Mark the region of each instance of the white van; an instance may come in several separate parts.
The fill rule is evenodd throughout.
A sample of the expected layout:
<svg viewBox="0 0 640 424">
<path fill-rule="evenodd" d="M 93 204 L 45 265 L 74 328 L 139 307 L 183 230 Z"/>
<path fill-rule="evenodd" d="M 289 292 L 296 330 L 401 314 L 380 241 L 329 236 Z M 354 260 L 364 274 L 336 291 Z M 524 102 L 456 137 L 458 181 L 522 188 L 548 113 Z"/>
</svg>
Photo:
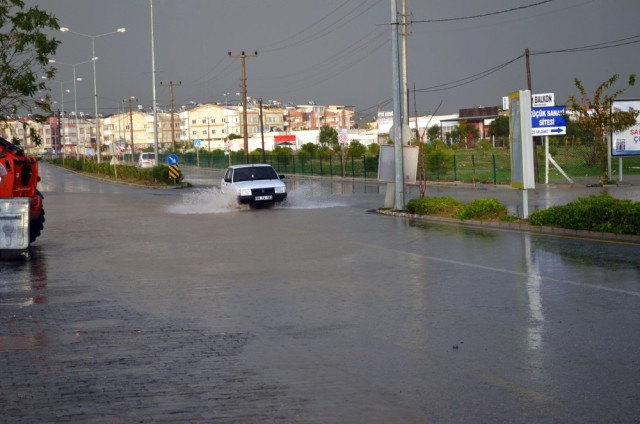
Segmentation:
<svg viewBox="0 0 640 424">
<path fill-rule="evenodd" d="M 144 168 L 151 168 L 155 166 L 156 166 L 155 154 L 153 153 L 146 153 L 146 152 L 140 154 L 138 162 L 138 166 Z"/>
</svg>

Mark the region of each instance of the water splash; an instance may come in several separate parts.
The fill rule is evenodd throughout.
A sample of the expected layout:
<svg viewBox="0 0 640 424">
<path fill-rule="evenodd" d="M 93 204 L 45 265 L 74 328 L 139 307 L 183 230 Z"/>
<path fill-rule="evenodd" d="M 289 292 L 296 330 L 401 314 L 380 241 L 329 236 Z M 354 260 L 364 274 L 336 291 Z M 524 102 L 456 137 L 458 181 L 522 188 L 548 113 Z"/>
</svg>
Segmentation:
<svg viewBox="0 0 640 424">
<path fill-rule="evenodd" d="M 306 182 L 298 185 L 289 191 L 287 201 L 278 207 L 294 209 L 317 209 L 339 207 L 343 207 L 348 206 L 346 202 L 337 201 L 331 192 L 331 188 L 318 182 Z"/>
<path fill-rule="evenodd" d="M 231 194 L 222 192 L 218 187 L 213 187 L 206 189 L 200 190 L 184 195 L 179 203 L 169 206 L 168 212 L 178 214 L 208 214 L 227 213 L 247 208 L 237 204 L 235 197 Z"/>
<path fill-rule="evenodd" d="M 249 209 L 249 205 L 238 205 L 234 195 L 221 192 L 220 188 L 213 187 L 186 194 L 182 197 L 180 202 L 168 207 L 168 212 L 176 214 L 208 214 L 225 213 Z M 311 182 L 297 185 L 292 189 L 289 190 L 287 200 L 273 207 L 280 209 L 315 209 L 339 207 L 347 206 L 346 202 L 336 201 L 328 188 L 317 182 Z"/>
</svg>

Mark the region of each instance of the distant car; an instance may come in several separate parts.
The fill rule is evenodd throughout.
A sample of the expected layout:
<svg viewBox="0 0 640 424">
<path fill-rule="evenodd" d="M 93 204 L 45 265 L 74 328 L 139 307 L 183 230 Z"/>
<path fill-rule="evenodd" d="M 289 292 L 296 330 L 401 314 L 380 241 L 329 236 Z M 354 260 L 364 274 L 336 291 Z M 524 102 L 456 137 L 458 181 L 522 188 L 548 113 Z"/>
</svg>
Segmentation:
<svg viewBox="0 0 640 424">
<path fill-rule="evenodd" d="M 146 168 L 151 168 L 155 166 L 156 166 L 155 154 L 153 153 L 141 153 L 139 157 L 138 164 L 139 167 Z"/>
<path fill-rule="evenodd" d="M 238 203 L 253 206 L 269 206 L 275 203 L 284 201 L 287 197 L 286 185 L 281 181 L 285 175 L 278 175 L 271 165 L 265 164 L 245 164 L 230 166 L 226 171 L 221 181 L 221 190 L 225 193 L 232 193 L 236 195 Z"/>
</svg>

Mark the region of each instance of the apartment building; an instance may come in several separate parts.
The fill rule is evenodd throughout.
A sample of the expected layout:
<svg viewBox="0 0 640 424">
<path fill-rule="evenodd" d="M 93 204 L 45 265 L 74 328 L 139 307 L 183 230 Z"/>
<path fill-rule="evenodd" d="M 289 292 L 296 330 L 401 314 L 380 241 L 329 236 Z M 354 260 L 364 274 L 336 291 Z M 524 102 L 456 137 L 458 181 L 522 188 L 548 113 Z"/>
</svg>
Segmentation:
<svg viewBox="0 0 640 424">
<path fill-rule="evenodd" d="M 106 147 L 113 154 L 117 152 L 126 152 L 130 153 L 133 145 L 133 151 L 137 152 L 150 146 L 153 142 L 153 136 L 149 140 L 147 128 L 147 113 L 143 110 L 133 110 L 109 116 L 102 119 L 102 142 Z"/>
<path fill-rule="evenodd" d="M 337 130 L 344 129 L 351 129 L 353 126 L 354 106 L 348 106 L 328 105 L 330 106 L 317 105 L 313 103 L 306 105 L 299 105 L 294 109 L 288 109 L 285 113 L 285 127 L 290 131 L 313 130 L 317 130 L 326 125 L 330 126 Z"/>
<path fill-rule="evenodd" d="M 201 140 L 202 147 L 210 150 L 227 148 L 226 140 L 232 133 L 238 138 L 244 138 L 243 106 L 209 103 L 188 107 L 173 113 L 158 111 L 157 116 L 158 147 L 162 151 L 170 149 L 175 145 L 176 149 L 192 148 L 195 140 Z M 0 130 L 0 134 L 7 139 L 16 139 L 33 154 L 50 150 L 72 154 L 95 155 L 96 143 L 96 121 L 91 117 L 80 114 L 76 117 L 67 113 L 64 117 L 52 116 L 42 123 L 28 117 L 8 121 Z M 319 130 L 324 124 L 339 130 L 353 128 L 354 107 L 333 105 L 325 106 L 312 104 L 293 107 L 283 107 L 279 104 L 263 104 L 261 108 L 253 99 L 247 106 L 247 138 L 256 138 L 262 133 L 288 133 L 305 130 Z M 154 147 L 154 114 L 139 107 L 99 118 L 100 143 L 106 155 L 124 152 L 137 152 Z M 43 145 L 36 146 L 28 128 L 33 128 L 40 136 Z"/>
<path fill-rule="evenodd" d="M 10 141 L 18 141 L 28 152 L 39 153 L 49 151 L 64 152 L 68 154 L 81 154 L 94 155 L 96 139 L 95 134 L 95 120 L 82 116 L 77 117 L 70 115 L 64 116 L 51 116 L 42 121 L 34 116 L 9 119 L 0 125 L 0 136 Z M 37 147 L 35 138 L 31 135 L 35 133 L 39 136 L 41 145 Z"/>
</svg>

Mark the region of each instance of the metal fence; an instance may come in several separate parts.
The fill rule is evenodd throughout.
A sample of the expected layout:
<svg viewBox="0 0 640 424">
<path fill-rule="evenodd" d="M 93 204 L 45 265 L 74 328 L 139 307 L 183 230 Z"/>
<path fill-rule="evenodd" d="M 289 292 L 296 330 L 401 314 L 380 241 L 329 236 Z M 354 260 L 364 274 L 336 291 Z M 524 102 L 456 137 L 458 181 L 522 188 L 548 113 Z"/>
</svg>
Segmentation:
<svg viewBox="0 0 640 424">
<path fill-rule="evenodd" d="M 496 148 L 490 150 L 474 149 L 454 150 L 446 149 L 435 152 L 424 153 L 424 165 L 426 180 L 431 181 L 456 181 L 472 183 L 511 184 L 511 160 L 509 148 Z M 376 179 L 378 175 L 378 156 L 369 156 L 355 157 L 338 154 L 332 156 L 312 158 L 300 155 L 279 155 L 266 152 L 264 161 L 270 164 L 280 173 L 316 176 Z M 550 155 L 562 171 L 576 183 L 598 182 L 602 177 L 600 160 L 594 157 L 593 148 L 588 146 L 567 146 L 553 146 L 550 150 Z M 203 152 L 198 154 L 194 153 L 180 154 L 180 163 L 189 166 L 196 166 L 224 170 L 228 165 L 245 163 L 246 159 L 242 153 L 222 154 L 210 154 Z M 612 179 L 617 179 L 620 174 L 620 167 L 622 163 L 622 176 L 640 175 L 640 157 L 626 157 L 621 160 L 615 157 L 612 161 Z M 545 183 L 546 165 L 543 146 L 537 146 L 537 183 Z M 553 184 L 569 182 L 553 164 L 549 164 L 549 183 Z M 249 155 L 249 161 L 253 163 L 262 162 L 262 155 Z M 160 155 L 160 163 L 166 163 L 166 155 Z"/>
</svg>

